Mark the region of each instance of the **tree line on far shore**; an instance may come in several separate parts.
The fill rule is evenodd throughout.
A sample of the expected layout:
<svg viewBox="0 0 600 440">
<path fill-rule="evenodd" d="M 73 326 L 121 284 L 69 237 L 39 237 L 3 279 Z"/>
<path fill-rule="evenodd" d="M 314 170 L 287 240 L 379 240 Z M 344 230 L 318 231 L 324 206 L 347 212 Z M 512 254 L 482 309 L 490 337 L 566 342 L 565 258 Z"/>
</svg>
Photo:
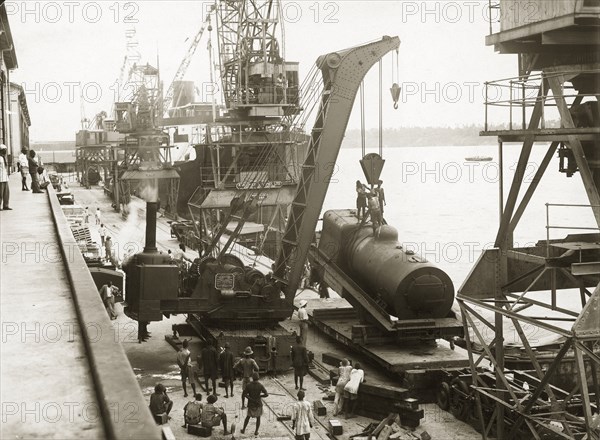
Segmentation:
<svg viewBox="0 0 600 440">
<path fill-rule="evenodd" d="M 383 130 L 383 144 L 384 148 L 403 147 L 436 146 L 464 146 L 497 145 L 497 136 L 480 136 L 479 133 L 483 130 L 483 126 L 473 124 L 459 127 L 413 127 L 387 128 Z M 361 135 L 359 129 L 348 129 L 346 133 L 342 146 L 344 148 L 361 148 Z M 370 148 L 378 146 L 379 142 L 379 130 L 375 128 L 366 130 L 366 147 Z M 507 127 L 499 126 L 488 129 L 493 130 L 507 129 Z"/>
</svg>

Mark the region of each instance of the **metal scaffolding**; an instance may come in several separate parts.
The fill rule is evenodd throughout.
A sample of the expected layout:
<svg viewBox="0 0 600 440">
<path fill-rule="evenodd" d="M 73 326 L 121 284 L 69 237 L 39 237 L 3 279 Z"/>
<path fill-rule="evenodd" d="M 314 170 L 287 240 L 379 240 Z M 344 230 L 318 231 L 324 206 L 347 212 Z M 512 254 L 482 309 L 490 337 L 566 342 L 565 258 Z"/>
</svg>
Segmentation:
<svg viewBox="0 0 600 440">
<path fill-rule="evenodd" d="M 457 295 L 467 338 L 471 370 L 470 386 L 473 391 L 470 411 L 478 419 L 483 438 L 546 438 L 598 438 L 600 399 L 600 282 L 600 199 L 598 191 L 600 180 L 599 146 L 600 138 L 600 122 L 598 116 L 598 82 L 600 63 L 543 68 L 539 75 L 489 82 L 487 86 L 502 87 L 508 91 L 508 98 L 486 102 L 486 130 L 480 134 L 498 136 L 501 176 L 503 172 L 503 142 L 522 142 L 518 164 L 505 202 L 502 179 L 500 179 L 500 223 L 493 248 L 483 253 Z M 512 235 L 556 152 L 560 160 L 559 171 L 569 177 L 578 172 L 590 204 L 547 204 L 546 239 L 528 248 L 515 248 Z M 562 226 L 551 221 L 552 210 L 559 207 L 568 210 L 587 209 L 593 212 L 596 225 L 590 228 L 574 222 Z M 528 325 L 557 335 L 552 358 L 543 358 L 525 330 Z M 519 200 L 528 160 L 535 143 L 550 143 L 535 176 Z M 509 129 L 488 131 L 487 115 L 491 107 L 509 109 Z M 519 366 L 527 365 L 527 369 L 510 367 L 517 364 L 506 346 L 504 336 L 507 326 L 511 324 L 520 341 Z M 574 291 L 580 298 L 581 309 L 573 310 L 558 306 L 557 295 L 572 295 Z M 559 113 L 560 123 L 549 129 L 543 117 L 550 107 Z M 568 387 L 559 380 L 559 370 L 571 368 L 573 383 Z M 560 239 L 551 239 L 550 231 L 562 229 L 578 231 Z M 531 298 L 533 291 L 546 292 L 545 300 Z M 482 367 L 484 359 L 490 362 L 491 373 Z M 489 329 L 495 337 L 486 339 L 484 329 Z M 513 114 L 518 114 L 520 121 L 515 124 Z M 486 318 L 486 312 L 493 314 L 493 319 Z"/>
</svg>

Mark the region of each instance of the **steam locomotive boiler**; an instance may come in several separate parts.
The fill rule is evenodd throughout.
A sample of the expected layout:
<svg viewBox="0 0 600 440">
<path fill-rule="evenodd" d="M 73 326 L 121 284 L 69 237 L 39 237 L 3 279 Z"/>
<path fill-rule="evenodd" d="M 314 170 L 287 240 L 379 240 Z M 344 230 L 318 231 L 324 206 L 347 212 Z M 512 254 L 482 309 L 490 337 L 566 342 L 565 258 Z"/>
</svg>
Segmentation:
<svg viewBox="0 0 600 440">
<path fill-rule="evenodd" d="M 462 327 L 451 310 L 454 298 L 454 287 L 451 279 L 446 273 L 399 243 L 397 230 L 390 225 L 382 225 L 375 234 L 371 224 L 361 224 L 353 210 L 329 210 L 323 216 L 323 227 L 318 246 L 312 260 L 323 269 L 325 281 L 356 308 L 362 311 L 362 315 L 366 320 L 378 325 L 382 331 L 398 333 L 398 339 L 430 339 L 462 336 Z M 411 325 L 423 331 L 406 331 L 402 335 L 402 329 L 408 330 Z"/>
</svg>

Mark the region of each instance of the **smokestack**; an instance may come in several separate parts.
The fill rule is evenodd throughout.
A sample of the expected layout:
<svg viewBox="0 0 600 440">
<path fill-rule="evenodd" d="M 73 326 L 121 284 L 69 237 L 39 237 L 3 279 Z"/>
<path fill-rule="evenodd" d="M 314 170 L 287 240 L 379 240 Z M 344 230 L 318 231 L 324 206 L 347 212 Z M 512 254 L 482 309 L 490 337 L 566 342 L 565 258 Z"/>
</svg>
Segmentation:
<svg viewBox="0 0 600 440">
<path fill-rule="evenodd" d="M 147 202 L 146 215 L 146 226 L 145 245 L 144 252 L 150 253 L 157 252 L 156 243 L 156 225 L 157 209 L 158 205 L 157 202 Z"/>
</svg>

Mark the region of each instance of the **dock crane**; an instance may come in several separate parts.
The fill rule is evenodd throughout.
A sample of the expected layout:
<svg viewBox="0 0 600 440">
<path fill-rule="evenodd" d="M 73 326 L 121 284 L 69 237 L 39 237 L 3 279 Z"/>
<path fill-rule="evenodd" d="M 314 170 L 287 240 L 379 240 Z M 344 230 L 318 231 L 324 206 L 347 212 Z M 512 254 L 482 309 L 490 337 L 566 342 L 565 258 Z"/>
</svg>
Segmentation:
<svg viewBox="0 0 600 440">
<path fill-rule="evenodd" d="M 204 33 L 208 27 L 210 33 L 211 21 L 211 16 L 215 9 L 215 5 L 211 5 L 201 26 L 191 43 L 187 51 L 185 56 L 181 62 L 175 75 L 169 86 L 163 99 L 162 115 L 166 114 L 169 107 L 173 101 L 174 96 L 175 84 L 183 79 Z"/>
<path fill-rule="evenodd" d="M 381 40 L 361 46 L 321 56 L 317 61 L 317 66 L 321 70 L 324 84 L 320 107 L 312 132 L 306 159 L 301 172 L 300 182 L 292 204 L 282 243 L 282 247 L 274 267 L 274 277 L 284 283 L 284 293 L 287 300 L 291 305 L 302 278 L 304 267 L 314 235 L 320 213 L 334 169 L 331 165 L 336 162 L 351 111 L 362 80 L 373 65 L 387 53 L 400 47 L 400 38 L 384 36 Z"/>
<path fill-rule="evenodd" d="M 278 369 L 290 360 L 286 353 L 294 337 L 277 324 L 293 314 L 293 298 L 312 238 L 331 175 L 331 170 L 320 169 L 324 178 L 314 179 L 319 164 L 331 163 L 336 160 L 357 92 L 363 79 L 370 67 L 388 52 L 398 48 L 400 42 L 397 37 L 384 37 L 379 41 L 323 56 L 317 60 L 317 66 L 321 71 L 325 90 L 321 98 L 321 107 L 309 143 L 309 154 L 304 164 L 287 228 L 285 250 L 279 260 L 275 276 L 286 281 L 285 296 L 281 295 L 274 278 L 271 274 L 263 275 L 258 271 L 238 265 L 239 260 L 228 256 L 221 261 L 213 257 L 196 262 L 191 269 L 196 280 L 184 296 L 175 289 L 161 289 L 160 295 L 148 295 L 140 286 L 128 285 L 128 307 L 137 320 L 148 322 L 161 319 L 172 314 L 187 314 L 189 324 L 206 338 L 213 338 L 222 341 L 229 333 L 222 329 L 227 327 L 239 329 L 261 328 L 261 335 L 268 335 L 265 356 L 276 353 Z M 252 341 L 237 337 L 238 333 L 234 332 L 233 340 L 229 340 L 233 350 L 257 343 L 266 336 L 251 336 Z M 295 242 L 303 255 L 295 254 L 291 244 Z M 258 198 L 265 189 L 257 189 Z M 291 273 L 285 270 L 288 266 L 292 267 Z"/>
</svg>

